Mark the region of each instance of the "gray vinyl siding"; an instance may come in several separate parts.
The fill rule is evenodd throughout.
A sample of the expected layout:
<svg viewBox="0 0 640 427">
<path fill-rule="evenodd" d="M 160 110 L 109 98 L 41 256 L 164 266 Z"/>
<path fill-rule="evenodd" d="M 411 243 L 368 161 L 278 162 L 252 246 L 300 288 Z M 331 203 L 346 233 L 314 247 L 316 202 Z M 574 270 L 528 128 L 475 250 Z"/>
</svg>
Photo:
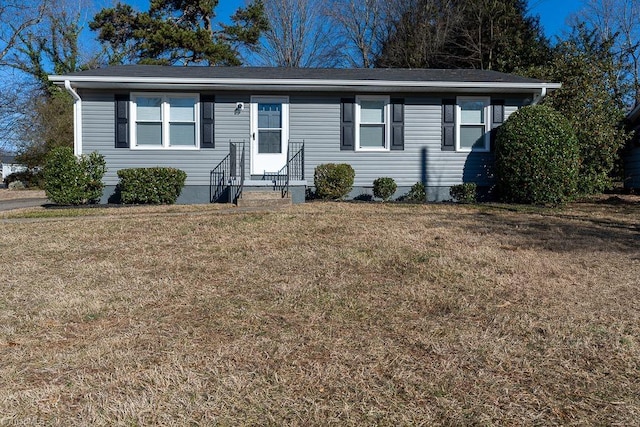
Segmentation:
<svg viewBox="0 0 640 427">
<path fill-rule="evenodd" d="M 449 186 L 467 182 L 475 182 L 481 185 L 489 185 L 492 180 L 490 176 L 493 159 L 492 153 L 469 153 L 441 151 L 441 97 L 405 97 L 405 149 L 401 151 L 371 152 L 359 151 L 341 151 L 339 146 L 340 140 L 340 95 L 330 96 L 304 95 L 290 97 L 290 138 L 296 140 L 305 140 L 305 176 L 311 185 L 314 169 L 320 163 L 348 163 L 353 167 L 356 173 L 354 185 L 358 187 L 370 187 L 376 178 L 384 176 L 393 177 L 398 186 L 410 186 L 418 182 L 425 182 L 427 186 Z M 521 101 L 517 99 L 509 99 L 505 108 L 505 118 L 517 109 Z"/>
<path fill-rule="evenodd" d="M 242 114 L 234 114 L 237 102 L 248 102 L 249 97 L 217 95 L 215 107 L 215 148 L 195 150 L 138 150 L 127 148 L 115 148 L 114 136 L 115 122 L 114 94 L 105 92 L 81 92 L 83 113 L 83 154 L 97 151 L 104 155 L 108 169 L 104 177 L 105 185 L 114 185 L 118 182 L 117 171 L 126 168 L 162 166 L 179 168 L 187 173 L 186 185 L 209 185 L 210 171 L 229 153 L 229 140 L 249 139 L 249 113 L 247 108 Z"/>
<path fill-rule="evenodd" d="M 397 96 L 405 99 L 405 146 L 403 151 L 369 152 L 340 150 L 340 99 L 349 94 L 290 94 L 289 130 L 291 140 L 305 140 L 305 177 L 312 186 L 314 168 L 321 163 L 349 163 L 356 171 L 355 187 L 369 187 L 377 177 L 388 176 L 394 178 L 399 187 L 406 187 L 420 181 L 425 182 L 427 186 L 446 187 L 464 182 L 475 182 L 481 185 L 491 184 L 491 167 L 494 156 L 490 153 L 461 153 L 441 150 L 441 108 L 442 96 Z M 246 140 L 246 174 L 250 174 L 250 99 L 253 94 L 232 92 L 216 93 L 215 116 L 215 148 L 195 150 L 138 150 L 127 148 L 115 148 L 114 140 L 115 114 L 113 93 L 102 91 L 83 91 L 83 153 L 97 151 L 105 156 L 108 169 L 104 179 L 106 185 L 117 185 L 117 171 L 124 168 L 166 166 L 182 169 L 187 173 L 187 186 L 209 185 L 209 172 L 229 153 L 229 140 Z M 516 110 L 526 96 L 516 97 L 512 96 L 506 99 L 505 118 Z M 237 102 L 245 102 L 245 109 L 239 114 L 235 112 Z"/>
<path fill-rule="evenodd" d="M 640 189 L 640 147 L 636 146 L 630 149 L 628 153 L 625 157 L 625 188 Z"/>
</svg>

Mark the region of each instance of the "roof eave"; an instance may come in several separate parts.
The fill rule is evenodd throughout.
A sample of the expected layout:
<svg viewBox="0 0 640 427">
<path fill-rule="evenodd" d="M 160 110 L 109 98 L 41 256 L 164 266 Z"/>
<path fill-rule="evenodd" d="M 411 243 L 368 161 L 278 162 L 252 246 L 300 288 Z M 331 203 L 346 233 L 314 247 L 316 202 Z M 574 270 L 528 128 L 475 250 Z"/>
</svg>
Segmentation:
<svg viewBox="0 0 640 427">
<path fill-rule="evenodd" d="M 194 90 L 216 89 L 221 90 L 259 90 L 282 91 L 298 90 L 313 91 L 340 91 L 344 90 L 389 92 L 398 91 L 414 91 L 418 89 L 437 92 L 454 91 L 467 91 L 486 92 L 498 90 L 507 92 L 538 91 L 544 88 L 548 90 L 560 89 L 561 84 L 544 82 L 486 82 L 412 81 L 360 80 L 278 79 L 207 78 L 178 78 L 132 77 L 83 76 L 74 76 L 54 75 L 49 77 L 54 84 L 63 85 L 65 81 L 70 81 L 75 88 L 111 89 Z"/>
</svg>

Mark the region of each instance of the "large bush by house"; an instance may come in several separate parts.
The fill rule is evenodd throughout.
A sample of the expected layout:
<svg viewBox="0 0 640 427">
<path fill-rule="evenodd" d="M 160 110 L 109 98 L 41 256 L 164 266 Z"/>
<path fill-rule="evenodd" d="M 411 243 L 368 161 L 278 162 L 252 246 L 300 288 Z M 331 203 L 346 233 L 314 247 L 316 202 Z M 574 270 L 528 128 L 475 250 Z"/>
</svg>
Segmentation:
<svg viewBox="0 0 640 427">
<path fill-rule="evenodd" d="M 122 169 L 117 172 L 119 179 L 118 188 L 120 192 L 121 202 L 127 204 L 174 204 L 181 192 L 186 180 L 186 173 L 179 169 L 164 167 L 154 167 L 152 168 L 144 168 Z"/>
<path fill-rule="evenodd" d="M 591 30 L 579 24 L 568 38 L 555 46 L 549 62 L 541 67 L 529 70 L 529 77 L 562 83 L 562 87 L 551 92 L 544 100 L 544 104 L 553 107 L 572 123 L 579 145 L 580 160 L 578 186 L 578 195 L 599 193 L 612 186 L 612 174 L 619 157 L 619 151 L 624 145 L 629 136 L 620 124 L 626 113 L 624 95 L 626 90 L 621 84 L 621 69 L 612 44 L 616 37 L 603 37 L 596 31 Z"/>
<path fill-rule="evenodd" d="M 316 195 L 321 198 L 326 199 L 341 199 L 347 196 L 353 187 L 355 176 L 355 170 L 348 164 L 337 164 L 329 163 L 319 165 L 315 168 L 314 175 L 314 182 L 316 189 Z"/>
<path fill-rule="evenodd" d="M 95 152 L 89 155 L 75 156 L 72 149 L 68 147 L 60 147 L 52 150 L 47 157 L 44 170 L 44 187 L 47 197 L 54 203 L 66 205 L 76 205 L 99 202 L 103 189 L 102 177 L 106 171 L 106 164 L 103 156 Z"/>
<path fill-rule="evenodd" d="M 506 201 L 535 204 L 556 204 L 565 202 L 575 197 L 577 190 L 579 163 L 579 150 L 578 141 L 569 121 L 551 107 L 537 105 L 525 107 L 512 114 L 509 118 L 498 130 L 496 140 L 496 169 L 498 189 L 502 199 Z"/>
</svg>

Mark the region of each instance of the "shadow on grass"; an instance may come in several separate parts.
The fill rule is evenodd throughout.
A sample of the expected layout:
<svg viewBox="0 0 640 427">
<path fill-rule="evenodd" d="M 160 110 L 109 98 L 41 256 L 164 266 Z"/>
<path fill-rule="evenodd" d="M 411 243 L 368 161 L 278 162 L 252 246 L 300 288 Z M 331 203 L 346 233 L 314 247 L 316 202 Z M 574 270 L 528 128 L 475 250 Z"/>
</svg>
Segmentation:
<svg viewBox="0 0 640 427">
<path fill-rule="evenodd" d="M 534 212 L 505 213 L 505 209 L 489 208 L 475 214 L 478 220 L 474 225 L 463 225 L 474 232 L 496 236 L 504 236 L 510 245 L 526 248 L 534 247 L 556 252 L 579 251 L 589 251 L 596 252 L 603 251 L 624 253 L 634 255 L 633 259 L 640 259 L 640 204 L 624 202 L 623 209 L 615 208 L 615 212 L 606 212 L 613 209 L 610 203 L 599 202 L 582 206 L 578 203 L 576 209 L 566 210 L 542 210 Z"/>
</svg>

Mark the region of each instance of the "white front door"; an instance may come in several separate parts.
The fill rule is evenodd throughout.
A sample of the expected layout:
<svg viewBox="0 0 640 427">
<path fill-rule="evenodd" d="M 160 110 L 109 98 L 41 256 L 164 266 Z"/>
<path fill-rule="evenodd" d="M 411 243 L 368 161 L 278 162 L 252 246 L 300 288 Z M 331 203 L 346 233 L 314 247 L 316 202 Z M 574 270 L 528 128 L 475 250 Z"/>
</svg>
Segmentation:
<svg viewBox="0 0 640 427">
<path fill-rule="evenodd" d="M 256 175 L 265 173 L 276 173 L 285 166 L 286 162 L 289 127 L 289 101 L 288 97 L 276 97 L 256 96 L 251 98 L 251 172 Z"/>
</svg>

